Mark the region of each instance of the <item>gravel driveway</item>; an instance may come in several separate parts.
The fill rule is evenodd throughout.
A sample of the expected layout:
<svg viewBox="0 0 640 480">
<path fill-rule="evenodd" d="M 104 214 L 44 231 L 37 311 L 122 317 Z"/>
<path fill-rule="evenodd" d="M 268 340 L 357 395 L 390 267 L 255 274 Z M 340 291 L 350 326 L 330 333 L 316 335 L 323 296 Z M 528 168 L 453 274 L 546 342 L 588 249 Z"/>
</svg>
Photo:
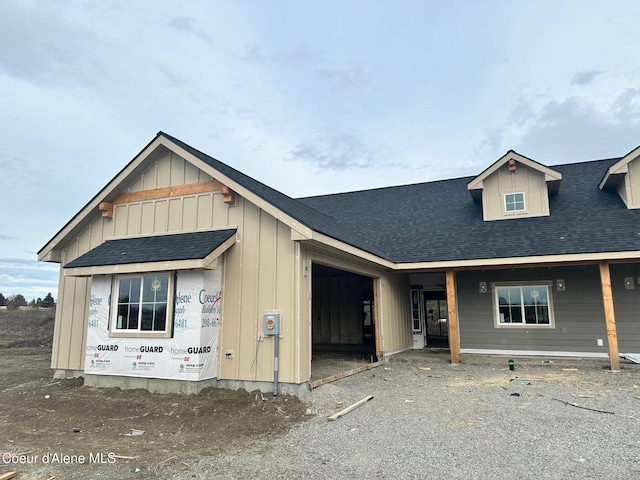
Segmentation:
<svg viewBox="0 0 640 480">
<path fill-rule="evenodd" d="M 308 396 L 309 408 L 318 416 L 295 427 L 286 435 L 252 449 L 216 457 L 206 457 L 174 478 L 284 478 L 288 479 L 363 478 L 395 479 L 412 478 L 515 479 L 623 479 L 640 478 L 640 365 L 624 362 L 622 371 L 613 373 L 608 370 L 606 361 L 561 359 L 515 358 L 515 371 L 509 371 L 506 358 L 462 356 L 463 364 L 451 366 L 446 355 L 411 351 L 389 358 L 386 365 L 318 388 Z M 373 399 L 331 423 L 325 418 L 369 395 L 374 395 Z"/>
</svg>

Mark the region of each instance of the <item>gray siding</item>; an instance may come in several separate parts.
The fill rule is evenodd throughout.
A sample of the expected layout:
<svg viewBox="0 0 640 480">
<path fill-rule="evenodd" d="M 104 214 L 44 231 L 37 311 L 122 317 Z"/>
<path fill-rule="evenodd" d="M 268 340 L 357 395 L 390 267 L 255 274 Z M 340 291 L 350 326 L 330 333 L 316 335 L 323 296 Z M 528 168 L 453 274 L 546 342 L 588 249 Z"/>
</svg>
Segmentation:
<svg viewBox="0 0 640 480">
<path fill-rule="evenodd" d="M 496 270 L 459 272 L 457 276 L 459 317 L 461 348 L 471 349 L 572 352 L 598 353 L 607 354 L 607 340 L 600 279 L 598 266 L 581 266 L 577 267 Z M 512 282 L 539 281 L 543 282 L 552 281 L 551 294 L 555 316 L 555 328 L 496 328 L 494 322 L 494 309 L 491 291 L 485 294 L 479 293 L 479 282 Z M 555 284 L 559 278 L 565 281 L 565 291 L 558 291 Z M 626 325 L 632 323 L 625 318 L 623 322 L 623 330 L 630 330 Z M 604 346 L 600 347 L 596 344 L 597 339 L 602 339 Z M 614 302 L 619 295 L 614 289 Z"/>
</svg>

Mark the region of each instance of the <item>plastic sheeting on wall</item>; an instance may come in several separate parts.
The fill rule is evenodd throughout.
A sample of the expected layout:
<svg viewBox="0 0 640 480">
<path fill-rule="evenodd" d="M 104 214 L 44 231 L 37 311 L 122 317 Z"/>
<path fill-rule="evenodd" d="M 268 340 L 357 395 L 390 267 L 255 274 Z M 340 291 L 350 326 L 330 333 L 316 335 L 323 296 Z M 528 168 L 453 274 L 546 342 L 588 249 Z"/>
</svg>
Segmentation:
<svg viewBox="0 0 640 480">
<path fill-rule="evenodd" d="M 172 338 L 126 337 L 117 337 L 109 331 L 110 301 L 113 276 L 93 276 L 89 309 L 85 365 L 85 374 L 126 376 L 195 381 L 216 378 L 219 330 L 221 315 L 221 277 L 222 259 L 219 259 L 219 267 L 215 270 L 178 271 L 175 284 L 174 313 Z"/>
</svg>

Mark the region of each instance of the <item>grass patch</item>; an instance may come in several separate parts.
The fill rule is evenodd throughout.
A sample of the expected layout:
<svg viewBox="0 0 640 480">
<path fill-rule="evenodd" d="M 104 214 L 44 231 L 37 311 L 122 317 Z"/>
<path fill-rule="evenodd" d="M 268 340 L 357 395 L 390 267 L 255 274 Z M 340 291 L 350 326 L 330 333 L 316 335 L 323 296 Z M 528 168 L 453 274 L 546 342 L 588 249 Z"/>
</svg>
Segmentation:
<svg viewBox="0 0 640 480">
<path fill-rule="evenodd" d="M 51 346 L 52 342 L 54 321 L 55 321 L 55 309 L 44 309 L 31 308 L 10 311 L 8 310 L 0 310 L 0 347 L 8 348 L 27 347 Z"/>
</svg>

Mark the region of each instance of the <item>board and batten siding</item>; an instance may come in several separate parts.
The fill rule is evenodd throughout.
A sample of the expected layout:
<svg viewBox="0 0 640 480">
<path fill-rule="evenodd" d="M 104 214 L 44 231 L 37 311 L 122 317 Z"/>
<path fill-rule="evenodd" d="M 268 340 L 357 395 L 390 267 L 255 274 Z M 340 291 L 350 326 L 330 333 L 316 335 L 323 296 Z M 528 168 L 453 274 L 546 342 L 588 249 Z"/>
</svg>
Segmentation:
<svg viewBox="0 0 640 480">
<path fill-rule="evenodd" d="M 91 279 L 84 277 L 65 277 L 61 268 L 60 270 L 59 281 L 59 291 L 53 339 L 51 365 L 52 369 L 75 370 L 84 370 L 84 350 L 86 343 L 88 306 L 91 293 Z M 112 236 L 113 228 L 112 224 L 101 217 L 101 213 L 96 213 L 95 218 L 90 225 L 63 250 L 61 264 L 65 264 L 103 243 L 105 237 Z"/>
<path fill-rule="evenodd" d="M 476 271 L 463 271 L 457 273 L 459 327 L 461 348 L 466 349 L 550 352 L 577 352 L 607 354 L 607 340 L 601 287 L 598 266 L 593 266 Z M 555 328 L 540 328 L 532 326 L 518 327 L 495 327 L 493 296 L 490 288 L 487 294 L 479 293 L 479 282 L 486 282 L 488 286 L 493 282 L 532 282 L 530 281 L 553 282 L 550 288 L 555 318 Z M 558 278 L 565 281 L 565 291 L 558 291 L 556 285 Z M 597 339 L 603 339 L 603 346 L 597 346 Z"/>
<path fill-rule="evenodd" d="M 305 365 L 310 357 L 310 346 L 304 340 L 309 338 L 309 323 L 307 311 L 299 307 L 299 298 L 301 275 L 298 246 L 291 238 L 290 228 L 254 205 L 240 198 L 237 206 L 229 210 L 230 222 L 238 226 L 239 243 L 227 251 L 223 284 L 223 312 L 220 351 L 220 379 L 229 379 L 255 381 L 272 381 L 274 370 L 274 353 L 273 336 L 258 342 L 258 334 L 263 332 L 263 313 L 268 312 L 281 312 L 281 337 L 279 341 L 279 382 L 300 383 L 309 380 L 310 372 Z M 225 355 L 232 351 L 232 359 Z"/>
<path fill-rule="evenodd" d="M 640 160 L 636 159 L 628 163 L 627 167 L 628 171 L 624 178 L 624 180 L 618 184 L 617 191 L 629 209 L 630 208 L 640 208 Z"/>
<path fill-rule="evenodd" d="M 484 220 L 495 220 L 519 216 L 525 217 L 549 215 L 549 203 L 548 192 L 544 174 L 518 162 L 517 170 L 510 173 L 508 164 L 504 165 L 485 180 L 482 201 L 484 216 Z M 525 211 L 505 213 L 504 194 L 519 193 L 525 193 Z"/>
<path fill-rule="evenodd" d="M 89 225 L 62 250 L 62 266 L 109 239 L 168 233 L 180 233 L 232 226 L 238 226 L 238 242 L 225 253 L 222 286 L 223 290 L 218 379 L 270 381 L 273 377 L 273 338 L 257 343 L 258 333 L 263 331 L 262 314 L 267 311 L 280 311 L 283 315 L 283 332 L 280 347 L 279 377 L 281 382 L 300 383 L 310 378 L 310 345 L 301 340 L 309 337 L 308 311 L 300 309 L 299 288 L 302 274 L 299 245 L 291 240 L 292 229 L 238 195 L 234 206 L 226 205 L 220 192 L 207 192 L 196 194 L 115 204 L 113 220 L 104 218 L 97 212 Z M 91 287 L 91 278 L 64 277 L 61 270 L 51 368 L 63 370 L 83 370 L 87 318 Z M 130 185 L 126 192 L 211 181 L 212 177 L 200 171 L 174 153 L 166 152 Z M 234 352 L 231 359 L 224 355 L 229 351 Z"/>
<path fill-rule="evenodd" d="M 378 297 L 381 329 L 381 341 L 379 346 L 383 353 L 388 354 L 411 349 L 413 345 L 413 336 L 411 312 L 409 274 L 388 272 L 380 277 Z"/>
<path fill-rule="evenodd" d="M 127 193 L 179 185 L 207 182 L 213 180 L 211 176 L 204 172 L 185 160 L 174 152 L 164 149 L 164 153 L 159 156 L 156 161 L 152 164 L 136 179 L 125 189 Z"/>
</svg>

